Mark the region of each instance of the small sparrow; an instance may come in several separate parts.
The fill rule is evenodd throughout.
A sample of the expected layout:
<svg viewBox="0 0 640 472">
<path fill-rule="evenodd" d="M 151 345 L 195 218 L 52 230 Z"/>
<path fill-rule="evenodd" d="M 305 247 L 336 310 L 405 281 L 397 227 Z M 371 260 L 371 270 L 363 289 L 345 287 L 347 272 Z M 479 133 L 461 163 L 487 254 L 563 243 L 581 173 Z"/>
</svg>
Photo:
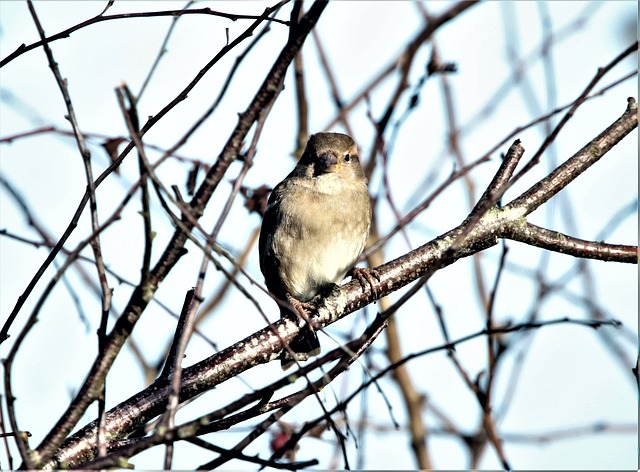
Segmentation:
<svg viewBox="0 0 640 472">
<path fill-rule="evenodd" d="M 278 299 L 288 301 L 293 309 L 280 306 L 281 317 L 290 316 L 306 317 L 307 302 L 342 281 L 355 264 L 367 242 L 371 221 L 371 209 L 366 177 L 360 165 L 357 148 L 352 138 L 341 133 L 317 133 L 310 137 L 303 155 L 292 172 L 274 188 L 269 198 L 261 229 L 259 243 L 260 265 L 268 289 Z M 283 371 L 297 361 L 306 360 L 321 353 L 317 334 L 310 328 L 306 328 L 288 345 L 296 355 L 294 360 L 286 349 L 280 354 Z"/>
</svg>

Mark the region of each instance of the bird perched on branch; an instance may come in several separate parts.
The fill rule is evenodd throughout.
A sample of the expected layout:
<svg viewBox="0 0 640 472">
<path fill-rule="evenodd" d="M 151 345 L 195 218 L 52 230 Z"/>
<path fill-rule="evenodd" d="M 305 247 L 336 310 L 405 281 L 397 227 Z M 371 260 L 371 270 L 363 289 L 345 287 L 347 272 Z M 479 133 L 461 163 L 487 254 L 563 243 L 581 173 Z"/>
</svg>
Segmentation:
<svg viewBox="0 0 640 472">
<path fill-rule="evenodd" d="M 310 137 L 305 150 L 295 168 L 271 193 L 263 220 L 259 242 L 260 266 L 268 289 L 277 299 L 288 301 L 288 307 L 280 305 L 281 317 L 293 315 L 306 320 L 311 299 L 342 281 L 355 264 L 367 242 L 371 220 L 371 210 L 366 178 L 360 164 L 356 145 L 351 137 L 338 133 L 317 133 Z M 289 346 L 295 355 L 295 361 L 286 348 L 281 355 L 282 368 L 286 369 L 294 363 L 319 354 L 320 348 L 317 336 L 308 323 Z"/>
</svg>

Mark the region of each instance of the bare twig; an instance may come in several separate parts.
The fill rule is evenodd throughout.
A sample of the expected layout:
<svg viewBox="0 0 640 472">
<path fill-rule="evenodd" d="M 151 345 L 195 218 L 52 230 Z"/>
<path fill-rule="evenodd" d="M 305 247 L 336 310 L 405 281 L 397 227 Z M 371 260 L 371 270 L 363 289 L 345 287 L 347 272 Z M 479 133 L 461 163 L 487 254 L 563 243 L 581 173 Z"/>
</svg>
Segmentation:
<svg viewBox="0 0 640 472">
<path fill-rule="evenodd" d="M 162 256 L 152 271 L 147 286 L 136 288 L 127 307 L 116 323 L 107 343 L 110 355 L 100 357 L 93 365 L 75 400 L 40 445 L 35 456 L 35 464 L 45 463 L 55 452 L 86 409 L 94 400 L 115 357 L 148 303 L 153 293 L 176 263 L 183 253 L 183 247 L 188 238 L 188 233 L 180 228 L 174 235 Z M 296 34 L 285 46 L 258 92 L 247 109 L 240 117 L 237 125 L 215 164 L 211 169 L 190 203 L 192 215 L 200 216 L 227 169 L 237 156 L 244 138 L 264 107 L 277 98 L 277 87 L 298 50 L 326 6 L 324 2 L 316 2 L 301 20 L 296 29 Z M 183 95 L 164 108 L 160 114 L 165 113 L 186 96 L 187 88 Z M 141 136 L 155 120 L 151 120 L 140 131 Z M 184 222 L 187 231 L 194 226 L 186 218 Z M 267 9 L 261 19 L 267 17 L 271 10 Z M 200 73 L 191 86 L 195 85 L 201 76 Z M 215 63 L 215 58 L 210 64 Z"/>
<path fill-rule="evenodd" d="M 252 20 L 261 19 L 261 16 L 231 14 L 222 12 L 214 11 L 208 8 L 186 10 L 184 9 L 178 10 L 131 13 L 104 16 L 104 11 L 99 15 L 88 20 L 82 22 L 56 34 L 29 45 L 23 44 L 12 53 L 0 61 L 0 67 L 2 67 L 21 55 L 29 51 L 42 46 L 45 42 L 50 43 L 60 39 L 68 38 L 74 32 L 91 25 L 105 21 L 113 20 L 148 17 L 173 17 L 191 14 L 219 16 L 234 21 L 241 19 L 245 19 Z M 288 22 L 283 20 L 273 18 L 268 20 L 288 26 Z"/>
<path fill-rule="evenodd" d="M 160 423 L 157 428 L 155 434 L 159 436 L 164 436 L 166 430 L 175 428 L 175 415 L 178 409 L 182 372 L 182 363 L 186 350 L 187 345 L 193 331 L 196 311 L 194 306 L 195 298 L 195 289 L 192 289 L 187 292 L 175 335 L 163 372 L 161 377 L 168 378 L 171 383 L 171 387 L 165 412 Z M 171 470 L 173 447 L 173 442 L 167 442 L 164 467 L 165 470 Z"/>
<path fill-rule="evenodd" d="M 147 74 L 134 101 L 139 102 L 144 92 L 159 64 L 161 60 L 166 53 L 168 44 L 174 29 L 179 19 L 182 18 L 190 6 L 194 4 L 196 0 L 188 0 L 187 2 L 181 11 L 182 14 L 173 15 L 171 24 L 166 34 L 157 56 Z M 100 14 L 103 15 L 104 11 Z"/>
<path fill-rule="evenodd" d="M 282 3 L 289 0 L 284 0 L 272 8 L 267 8 L 263 14 L 242 34 L 228 45 L 222 48 L 220 52 L 214 56 L 187 86 L 168 104 L 155 115 L 150 118 L 140 131 L 139 136 L 141 137 L 180 102 L 187 98 L 188 94 L 204 76 L 220 59 L 241 42 L 249 37 L 261 22 L 268 18 L 272 11 L 280 7 Z M 80 217 L 89 199 L 88 190 L 84 195 L 66 230 L 54 248 L 35 274 L 24 291 L 19 297 L 8 319 L 0 330 L 0 344 L 8 337 L 8 332 L 14 320 L 37 283 L 57 255 L 76 227 Z M 135 145 L 132 140 L 125 148 L 114 162 L 97 177 L 94 184 L 96 188 L 119 166 Z M 261 95 L 259 99 L 254 101 L 247 120 L 242 123 L 242 133 L 247 133 L 251 120 L 251 115 L 257 113 L 257 108 L 267 96 Z M 227 167 L 235 155 L 231 152 L 226 154 L 223 167 Z M 230 146 L 238 152 L 242 139 L 238 141 L 230 141 Z M 182 253 L 178 252 L 172 254 L 175 263 L 175 257 Z M 282 72 L 277 67 L 276 72 Z M 265 95 L 272 96 L 271 92 Z M 237 135 L 234 139 L 238 139 Z"/>
</svg>

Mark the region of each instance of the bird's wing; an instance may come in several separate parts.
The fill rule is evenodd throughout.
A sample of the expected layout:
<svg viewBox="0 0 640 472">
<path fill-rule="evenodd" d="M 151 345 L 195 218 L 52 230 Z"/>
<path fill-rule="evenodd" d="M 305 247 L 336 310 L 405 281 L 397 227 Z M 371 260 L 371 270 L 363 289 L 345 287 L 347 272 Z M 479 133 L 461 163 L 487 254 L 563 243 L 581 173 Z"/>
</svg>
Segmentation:
<svg viewBox="0 0 640 472">
<path fill-rule="evenodd" d="M 273 245 L 272 238 L 274 237 L 275 229 L 282 218 L 281 211 L 281 197 L 283 189 L 283 184 L 281 181 L 273 190 L 268 200 L 267 208 L 264 215 L 259 240 L 259 259 L 261 272 L 264 276 L 267 287 L 273 294 L 280 298 L 284 298 L 285 294 L 284 288 L 280 286 L 279 282 L 280 278 L 278 271 L 279 261 L 273 250 Z"/>
</svg>

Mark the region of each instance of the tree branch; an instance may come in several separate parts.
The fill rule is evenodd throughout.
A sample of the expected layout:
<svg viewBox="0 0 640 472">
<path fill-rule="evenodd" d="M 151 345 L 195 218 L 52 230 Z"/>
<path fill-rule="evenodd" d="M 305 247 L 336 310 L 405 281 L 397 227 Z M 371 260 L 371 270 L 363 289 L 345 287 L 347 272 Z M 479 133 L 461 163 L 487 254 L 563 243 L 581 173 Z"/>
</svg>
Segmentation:
<svg viewBox="0 0 640 472">
<path fill-rule="evenodd" d="M 152 17 L 176 17 L 190 14 L 207 15 L 222 17 L 235 21 L 242 19 L 259 19 L 261 16 L 232 14 L 217 11 L 213 11 L 209 7 L 205 8 L 186 10 L 175 10 L 151 12 L 140 12 L 111 15 L 103 15 L 104 11 L 99 15 L 88 20 L 84 21 L 58 33 L 28 45 L 22 44 L 12 53 L 0 61 L 0 68 L 7 64 L 24 53 L 42 46 L 46 43 L 50 43 L 57 40 L 67 38 L 74 32 L 91 25 L 105 21 L 122 19 Z M 288 21 L 270 18 L 269 21 L 283 24 L 288 26 Z"/>
<path fill-rule="evenodd" d="M 181 229 L 177 229 L 163 254 L 151 273 L 147 284 L 136 288 L 128 304 L 107 339 L 104 352 L 95 360 L 87 377 L 73 401 L 57 423 L 34 452 L 32 459 L 36 466 L 46 463 L 60 447 L 66 437 L 88 407 L 100 394 L 102 384 L 116 357 L 159 285 L 184 253 L 184 245 L 189 236 Z M 281 82 L 291 62 L 326 6 L 326 2 L 319 1 L 314 3 L 307 13 L 297 25 L 295 33 L 286 44 L 257 93 L 245 112 L 241 114 L 238 123 L 214 165 L 207 174 L 203 183 L 190 203 L 192 214 L 198 217 L 203 213 L 205 207 L 229 166 L 236 158 L 247 134 L 263 109 L 277 98 Z M 188 231 L 193 228 L 192 218 L 184 218 L 184 225 Z M 142 131 L 149 126 L 148 122 Z"/>
<path fill-rule="evenodd" d="M 626 111 L 620 118 L 581 149 L 573 156 L 546 177 L 537 183 L 528 190 L 508 204 L 508 208 L 524 210 L 526 215 L 532 212 L 559 192 L 616 145 L 621 140 L 638 126 L 638 106 L 635 98 L 629 97 Z"/>
<path fill-rule="evenodd" d="M 525 222 L 524 224 L 511 227 L 505 236 L 509 239 L 552 251 L 580 258 L 638 264 L 639 258 L 638 247 L 634 246 L 609 244 L 602 242 L 587 241 L 566 235 L 562 233 L 550 230 Z"/>
<path fill-rule="evenodd" d="M 319 301 L 317 312 L 310 320 L 314 329 L 319 330 L 376 300 L 374 292 L 385 296 L 422 277 L 427 277 L 436 271 L 466 257 L 495 245 L 504 237 L 515 238 L 520 228 L 529 226 L 524 219 L 528 206 L 513 203 L 530 201 L 522 196 L 503 208 L 492 207 L 470 226 L 471 216 L 477 215 L 482 205 L 477 205 L 469 218 L 459 226 L 409 253 L 376 268 L 379 278 L 378 286 L 363 289 L 358 281 L 352 281 L 338 288 L 327 297 Z M 184 370 L 183 374 L 180 401 L 190 399 L 255 366 L 277 359 L 285 343 L 290 343 L 297 335 L 300 329 L 296 322 L 288 318 L 283 318 L 214 355 Z M 108 434 L 113 438 L 120 438 L 163 412 L 170 390 L 166 381 L 157 381 L 152 385 L 108 412 Z M 90 424 L 73 436 L 55 456 L 54 461 L 50 465 L 57 468 L 91 458 L 93 453 L 91 445 L 95 443 L 95 426 Z M 598 147 L 597 159 L 608 151 L 637 125 L 637 106 L 634 99 L 629 99 L 629 105 L 622 117 L 583 149 L 592 149 L 596 142 L 605 142 L 610 145 Z M 514 163 L 521 154 L 521 146 L 516 142 L 483 197 L 498 195 L 500 190 L 514 170 Z M 579 160 L 585 154 L 581 151 L 558 168 L 571 174 L 569 182 L 598 159 Z M 606 260 L 638 263 L 637 257 L 631 261 L 626 251 L 598 250 L 584 247 L 586 252 L 596 256 L 606 254 Z M 563 244 L 563 252 L 568 252 L 576 240 L 571 240 L 571 244 Z M 548 184 L 566 186 L 565 178 Z"/>
</svg>

